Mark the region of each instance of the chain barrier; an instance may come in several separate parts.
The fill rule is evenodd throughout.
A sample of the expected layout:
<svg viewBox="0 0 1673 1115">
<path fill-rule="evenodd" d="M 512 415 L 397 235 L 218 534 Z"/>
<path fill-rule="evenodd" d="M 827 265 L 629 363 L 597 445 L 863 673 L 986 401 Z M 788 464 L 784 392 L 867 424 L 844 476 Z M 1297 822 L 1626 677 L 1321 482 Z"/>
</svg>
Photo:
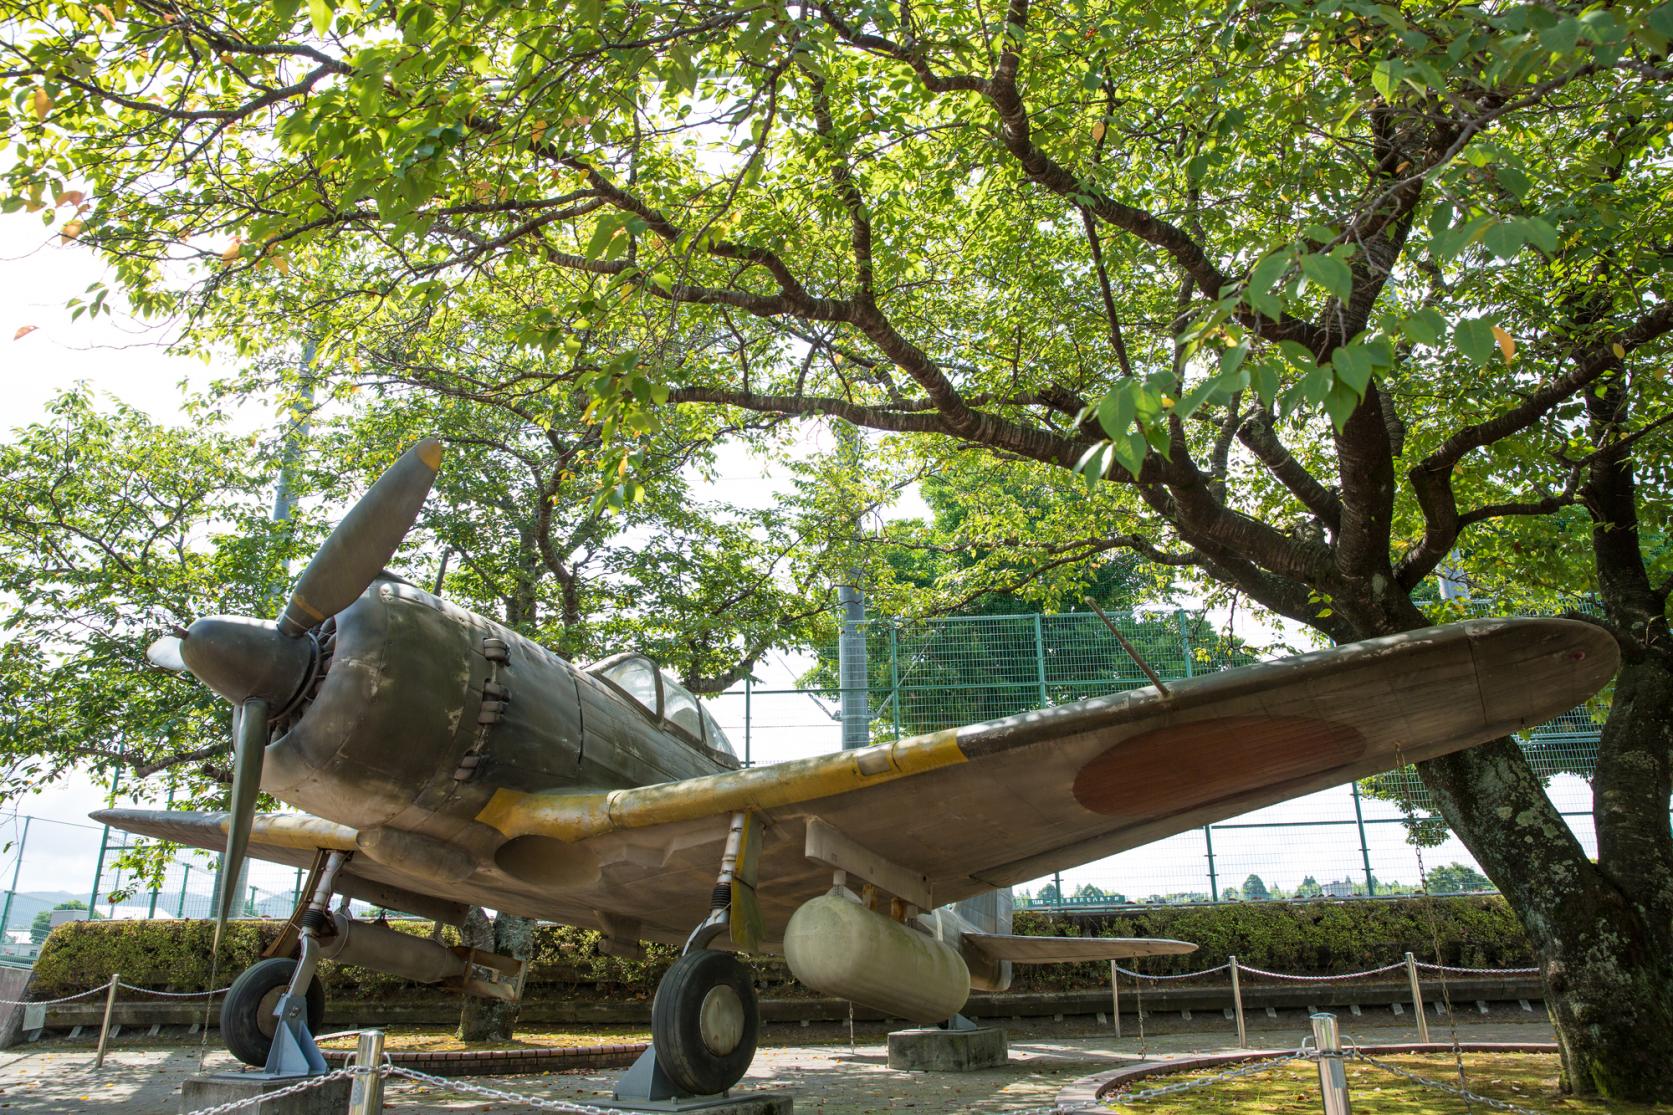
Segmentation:
<svg viewBox="0 0 1673 1115">
<path fill-rule="evenodd" d="M 383 1070 L 386 1076 L 403 1077 L 429 1087 L 464 1093 L 505 1102 L 520 1104 L 540 1110 L 554 1111 L 575 1115 L 622 1115 L 621 1109 L 608 1109 L 578 1102 L 530 1096 L 524 1094 L 431 1074 L 403 1066 L 386 1064 Z M 190 1113 L 190 1115 L 205 1115 L 205 1113 Z"/>
<path fill-rule="evenodd" d="M 386 1064 L 376 1069 L 363 1069 L 357 1066 L 344 1067 L 321 1075 L 308 1077 L 299 1083 L 276 1090 L 185 1113 L 185 1115 L 224 1115 L 228 1113 L 258 1106 L 279 1099 L 321 1087 L 335 1080 L 349 1078 L 359 1075 L 379 1075 L 387 1077 L 393 1069 Z"/>
<path fill-rule="evenodd" d="M 1212 968 L 1194 972 L 1179 974 L 1149 974 L 1132 971 L 1115 964 L 1115 970 L 1122 974 L 1132 978 L 1159 981 L 1165 981 L 1195 978 L 1212 974 L 1229 969 L 1229 962 Z"/>
<path fill-rule="evenodd" d="M 1304 975 L 1283 973 L 1264 970 L 1240 963 L 1239 970 L 1258 976 L 1300 982 L 1328 982 L 1355 979 L 1405 968 L 1404 961 L 1362 971 L 1325 975 Z"/>
<path fill-rule="evenodd" d="M 1350 1047 L 1343 1051 L 1345 1057 L 1363 1062 L 1375 1068 L 1432 1090 L 1451 1095 L 1470 1103 L 1476 1103 L 1494 1109 L 1515 1112 L 1519 1115 L 1548 1115 L 1548 1113 L 1479 1094 L 1462 1087 L 1448 1084 L 1374 1058 L 1364 1053 L 1356 1047 Z"/>
<path fill-rule="evenodd" d="M 106 983 L 81 992 L 59 998 L 47 1000 L 22 1000 L 0 999 L 0 1005 L 13 1006 L 48 1006 L 72 1001 L 107 992 L 110 984 Z"/>
<path fill-rule="evenodd" d="M 181 992 L 169 991 L 147 988 L 119 981 L 117 987 L 140 993 L 173 998 L 187 998 L 210 997 L 225 993 L 230 990 L 230 986 L 209 991 Z"/>
<path fill-rule="evenodd" d="M 1449 973 L 1473 975 L 1529 975 L 1538 973 L 1539 969 L 1535 967 L 1501 969 L 1461 967 L 1419 961 L 1415 961 L 1416 966 L 1421 969 Z"/>
</svg>

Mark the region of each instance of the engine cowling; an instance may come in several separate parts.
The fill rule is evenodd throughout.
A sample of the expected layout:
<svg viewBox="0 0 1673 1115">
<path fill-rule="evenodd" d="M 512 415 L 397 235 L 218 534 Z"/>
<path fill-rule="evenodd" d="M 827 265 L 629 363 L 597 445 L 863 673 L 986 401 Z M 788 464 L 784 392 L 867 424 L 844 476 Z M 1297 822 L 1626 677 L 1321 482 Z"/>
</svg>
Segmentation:
<svg viewBox="0 0 1673 1115">
<path fill-rule="evenodd" d="M 922 1024 L 943 1022 L 956 1014 L 970 996 L 970 974 L 959 952 L 934 938 L 869 909 L 851 897 L 830 893 L 803 904 L 791 918 L 784 935 L 784 956 L 793 975 L 809 988 Z"/>
</svg>

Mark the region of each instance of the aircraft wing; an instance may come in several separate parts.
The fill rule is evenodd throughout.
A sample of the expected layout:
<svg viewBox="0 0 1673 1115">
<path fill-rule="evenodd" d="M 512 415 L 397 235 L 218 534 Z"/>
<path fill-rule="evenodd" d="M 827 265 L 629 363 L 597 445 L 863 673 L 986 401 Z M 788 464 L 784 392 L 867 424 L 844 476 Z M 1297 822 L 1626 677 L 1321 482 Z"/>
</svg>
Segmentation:
<svg viewBox="0 0 1673 1115">
<path fill-rule="evenodd" d="M 1425 629 L 1170 683 L 1168 695 L 1151 687 L 862 749 L 626 790 L 532 795 L 500 789 L 477 820 L 596 878 L 562 905 L 633 919 L 647 937 L 676 940 L 704 915 L 731 813 L 750 810 L 764 821 L 757 888 L 767 941 L 776 941 L 795 907 L 831 886 L 832 868 L 807 857 L 806 833 L 816 818 L 880 865 L 872 875 L 905 875 L 908 889 L 944 904 L 1031 879 L 1289 798 L 1465 748 L 1542 722 L 1589 699 L 1614 673 L 1619 656 L 1612 637 L 1593 625 L 1561 619 L 1492 619 Z"/>
<path fill-rule="evenodd" d="M 356 829 L 303 813 L 256 814 L 250 842 L 251 857 L 300 868 L 310 867 L 318 850 L 356 851 Z M 414 890 L 412 878 L 364 856 L 352 857 L 339 875 L 337 891 L 374 904 L 456 924 L 463 920 L 468 904 L 429 888 Z M 216 851 L 225 849 L 228 813 L 114 808 L 91 813 L 93 819 L 133 833 L 181 845 Z"/>
<path fill-rule="evenodd" d="M 1165 955 L 1179 955 L 1195 951 L 1198 946 L 1188 942 L 1158 938 L 1087 938 L 976 933 L 964 932 L 961 939 L 996 960 L 1005 960 L 1021 964 L 1048 964 L 1120 959 Z"/>
<path fill-rule="evenodd" d="M 1431 628 L 1171 683 L 1166 695 L 1152 687 L 846 752 L 629 789 L 539 794 L 499 789 L 475 819 L 511 840 L 468 878 L 443 886 L 362 851 L 345 868 L 351 895 L 420 914 L 472 904 L 604 930 L 609 934 L 678 943 L 706 916 L 732 814 L 749 810 L 762 822 L 756 889 L 765 943 L 777 942 L 794 909 L 832 886 L 832 864 L 809 856 L 811 830 L 838 841 L 849 874 L 922 906 L 947 904 L 1031 879 L 1257 808 L 1531 727 L 1587 700 L 1614 674 L 1618 654 L 1612 637 L 1592 624 L 1556 619 L 1494 619 Z M 353 848 L 355 829 L 288 813 L 258 817 L 252 854 L 285 863 L 306 864 L 316 848 Z M 224 843 L 224 815 L 122 810 L 94 815 L 131 831 L 215 849 Z M 991 951 L 1025 948 L 996 937 Z"/>
</svg>

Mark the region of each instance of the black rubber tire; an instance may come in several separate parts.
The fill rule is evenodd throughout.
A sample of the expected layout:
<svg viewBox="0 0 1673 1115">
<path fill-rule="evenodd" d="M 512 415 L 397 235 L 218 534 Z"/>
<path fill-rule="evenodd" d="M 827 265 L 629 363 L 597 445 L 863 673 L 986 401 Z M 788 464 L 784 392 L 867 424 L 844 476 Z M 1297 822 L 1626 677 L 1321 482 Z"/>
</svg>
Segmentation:
<svg viewBox="0 0 1673 1115">
<path fill-rule="evenodd" d="M 289 983 L 299 961 L 286 957 L 275 957 L 262 960 L 244 970 L 233 983 L 223 1001 L 220 1019 L 221 1036 L 226 1048 L 243 1063 L 255 1067 L 265 1067 L 272 1043 L 273 1031 L 276 1022 L 271 1013 L 278 996 Z M 324 988 L 316 973 L 306 992 L 306 1014 L 309 1031 L 319 1033 L 323 1020 L 325 1004 Z"/>
<path fill-rule="evenodd" d="M 665 1075 L 684 1092 L 693 1096 L 715 1095 L 726 1091 L 741 1079 L 754 1058 L 759 1032 L 759 1012 L 750 969 L 732 954 L 713 950 L 699 950 L 683 955 L 660 980 L 653 1004 L 652 1037 L 658 1063 Z M 703 1004 L 711 991 L 727 986 L 735 993 L 743 1011 L 741 1032 L 732 1050 L 718 1054 L 708 1048 L 701 1031 Z"/>
</svg>

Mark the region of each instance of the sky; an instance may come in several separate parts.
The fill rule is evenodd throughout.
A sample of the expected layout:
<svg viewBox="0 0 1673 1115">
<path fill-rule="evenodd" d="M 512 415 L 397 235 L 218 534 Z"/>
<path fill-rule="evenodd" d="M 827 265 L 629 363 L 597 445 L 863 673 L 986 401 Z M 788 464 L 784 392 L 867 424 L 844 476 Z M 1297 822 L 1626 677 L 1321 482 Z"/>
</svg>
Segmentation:
<svg viewBox="0 0 1673 1115">
<path fill-rule="evenodd" d="M 0 433 L 42 417 L 53 395 L 81 380 L 164 421 L 180 417 L 182 398 L 230 369 L 168 354 L 169 330 L 136 322 L 119 309 L 115 315 L 70 322 L 66 302 L 106 275 L 104 267 L 79 245 L 59 245 L 32 215 L 0 215 L 0 346 L 6 346 L 0 364 Z M 1364 875 L 1350 793 L 1343 787 L 1269 809 L 1237 821 L 1279 821 L 1291 828 L 1228 830 L 1214 834 L 1218 886 L 1237 886 L 1251 873 L 1290 889 L 1308 873 L 1320 881 Z M 85 815 L 104 804 L 106 787 L 76 777 L 19 803 L 19 813 L 35 816 L 17 890 L 88 890 L 101 836 Z M 1152 893 L 1207 888 L 1207 852 L 1201 833 L 1188 833 L 1137 851 L 1062 873 L 1067 892 L 1086 882 L 1139 899 Z M 837 723 L 811 698 L 793 695 L 758 703 L 751 743 L 754 758 L 769 761 L 838 748 Z M 1381 802 L 1363 805 L 1376 875 L 1416 883 L 1417 859 L 1403 841 L 1396 809 Z M 780 486 L 769 462 L 738 450 L 722 456 L 715 494 L 739 503 L 768 502 Z M 771 657 L 758 673 L 760 688 L 789 688 L 810 663 L 804 655 Z M 0 816 L 0 844 L 15 845 L 0 858 L 0 887 L 10 887 L 21 820 Z M 716 719 L 739 741 L 742 735 L 742 700 L 735 694 L 713 702 Z M 1277 632 L 1243 608 L 1235 633 L 1255 641 L 1269 643 Z M 1571 778 L 1555 789 L 1564 809 L 1586 808 L 1590 797 L 1584 783 Z M 1428 867 L 1469 857 L 1455 841 L 1426 855 Z M 255 404 L 233 415 L 234 425 L 254 430 L 269 417 Z M 271 890 L 288 888 L 288 870 L 251 875 Z M 892 516 L 925 514 L 921 500 L 909 491 Z M 805 435 L 807 448 L 816 449 L 829 433 L 815 427 Z M 1329 821 L 1315 827 L 1293 827 L 1295 821 Z"/>
</svg>

